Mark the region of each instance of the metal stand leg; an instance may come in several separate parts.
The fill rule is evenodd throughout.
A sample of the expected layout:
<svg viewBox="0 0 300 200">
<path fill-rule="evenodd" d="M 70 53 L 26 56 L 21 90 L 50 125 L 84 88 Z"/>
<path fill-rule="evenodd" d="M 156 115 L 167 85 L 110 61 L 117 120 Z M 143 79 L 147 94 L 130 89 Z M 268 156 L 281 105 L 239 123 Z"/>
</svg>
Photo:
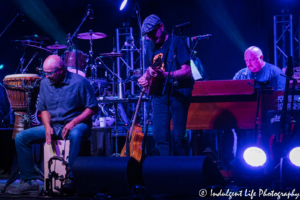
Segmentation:
<svg viewBox="0 0 300 200">
<path fill-rule="evenodd" d="M 120 157 L 120 153 L 118 153 L 118 133 L 117 118 L 118 110 L 117 105 L 118 107 L 117 103 L 114 103 L 115 113 L 115 153 L 111 156 L 116 157 Z"/>
<path fill-rule="evenodd" d="M 16 165 L 13 170 L 9 178 L 5 184 L 4 188 L 1 190 L 1 193 L 5 193 L 7 187 L 14 182 L 17 178 L 19 170 L 19 167 Z"/>
</svg>

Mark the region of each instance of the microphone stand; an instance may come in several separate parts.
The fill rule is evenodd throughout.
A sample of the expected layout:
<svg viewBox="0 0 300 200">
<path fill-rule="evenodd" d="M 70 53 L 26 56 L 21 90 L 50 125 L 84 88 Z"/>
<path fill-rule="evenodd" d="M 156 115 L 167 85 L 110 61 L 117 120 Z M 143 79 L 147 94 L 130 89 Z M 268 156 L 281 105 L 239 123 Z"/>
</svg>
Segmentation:
<svg viewBox="0 0 300 200">
<path fill-rule="evenodd" d="M 81 27 L 86 19 L 90 14 L 91 10 L 90 12 L 90 8 L 89 10 L 88 8 L 83 18 L 82 17 L 82 21 L 79 26 L 70 38 L 68 38 L 67 43 L 71 48 L 73 46 L 73 42 L 72 41 L 75 36 L 77 36 L 78 33 Z M 76 72 L 78 75 L 78 41 L 76 38 Z"/>
<path fill-rule="evenodd" d="M 169 84 L 170 74 L 172 67 L 173 69 L 173 64 L 174 60 L 176 57 L 178 43 L 181 38 L 181 34 L 183 29 L 181 26 L 179 30 L 180 31 L 179 40 L 178 38 L 176 46 L 172 47 L 175 49 L 173 49 L 174 55 L 171 63 L 171 67 L 169 69 L 167 77 L 165 81 L 163 90 L 162 95 L 167 95 L 167 111 L 168 115 L 167 118 L 170 119 L 170 112 L 171 94 L 168 86 Z M 171 139 L 170 128 L 168 132 L 169 142 L 169 156 L 171 156 Z M 174 76 L 172 79 L 172 93 L 173 91 L 173 86 L 174 84 L 178 85 L 178 83 L 174 82 Z M 171 45 L 172 45 L 174 34 L 173 35 L 174 28 L 177 26 L 174 26 L 172 32 L 172 40 L 170 44 Z M 176 47 L 176 52 L 175 50 Z M 175 70 L 176 72 L 176 69 Z"/>
<path fill-rule="evenodd" d="M 4 30 L 0 35 L 0 38 L 4 33 L 14 21 L 20 14 L 22 12 L 18 12 L 17 14 L 7 26 L 6 26 Z"/>
</svg>

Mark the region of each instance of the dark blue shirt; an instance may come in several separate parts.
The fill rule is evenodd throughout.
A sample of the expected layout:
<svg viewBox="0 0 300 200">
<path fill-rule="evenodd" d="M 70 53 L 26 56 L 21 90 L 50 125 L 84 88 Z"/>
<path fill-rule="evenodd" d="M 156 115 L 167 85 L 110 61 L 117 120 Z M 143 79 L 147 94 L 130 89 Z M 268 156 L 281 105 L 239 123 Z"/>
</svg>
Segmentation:
<svg viewBox="0 0 300 200">
<path fill-rule="evenodd" d="M 173 37 L 173 41 L 170 34 L 167 40 L 160 49 L 156 49 L 154 44 L 151 40 L 147 48 L 146 52 L 145 61 L 145 66 L 149 66 L 153 64 L 158 57 L 161 56 L 163 61 L 161 69 L 168 72 L 171 68 L 171 71 L 175 71 L 181 69 L 182 64 L 188 63 L 189 65 L 190 60 L 189 51 L 183 40 L 176 36 Z M 192 75 L 190 78 L 177 80 L 177 79 L 172 80 L 172 79 L 169 80 L 172 91 L 172 95 L 180 100 L 185 100 L 190 101 L 191 93 L 193 89 L 194 81 Z M 157 95 L 161 95 L 165 80 L 163 80 L 161 85 L 159 85 L 160 89 Z M 172 83 L 176 80 L 179 83 L 178 86 L 174 86 Z M 169 48 L 168 46 L 169 43 Z"/>
<path fill-rule="evenodd" d="M 52 122 L 60 122 L 62 123 L 70 121 L 79 115 L 87 108 L 91 108 L 97 106 L 97 102 L 95 97 L 94 92 L 88 80 L 80 75 L 67 71 L 64 81 L 57 85 L 52 85 L 48 78 L 44 78 L 41 82 L 38 102 L 37 109 L 43 111 L 48 111 L 50 114 Z"/>
<path fill-rule="evenodd" d="M 269 81 L 269 86 L 274 87 L 272 88 L 276 91 L 282 91 L 285 89 L 285 85 L 286 79 L 282 76 L 279 74 L 284 74 L 280 68 L 274 65 L 265 62 L 265 66 L 258 72 L 257 73 L 253 73 L 247 68 L 242 69 L 236 73 L 233 79 L 236 80 L 253 79 L 259 82 L 264 82 Z"/>
</svg>

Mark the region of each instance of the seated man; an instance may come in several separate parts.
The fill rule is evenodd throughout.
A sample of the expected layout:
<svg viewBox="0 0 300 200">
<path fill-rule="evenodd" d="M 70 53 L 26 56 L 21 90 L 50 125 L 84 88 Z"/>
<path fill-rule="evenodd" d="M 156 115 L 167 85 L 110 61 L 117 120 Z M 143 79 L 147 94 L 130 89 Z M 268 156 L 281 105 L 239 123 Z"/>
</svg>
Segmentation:
<svg viewBox="0 0 300 200">
<path fill-rule="evenodd" d="M 236 73 L 233 79 L 235 80 L 254 79 L 259 82 L 269 82 L 267 86 L 272 86 L 275 91 L 283 91 L 285 88 L 285 81 L 286 81 L 285 77 L 284 77 L 279 74 L 283 74 L 282 70 L 278 67 L 263 61 L 263 55 L 262 51 L 258 47 L 252 46 L 245 51 L 244 57 L 246 64 L 247 68 L 242 69 Z"/>
<path fill-rule="evenodd" d="M 31 144 L 37 142 L 44 142 L 46 137 L 46 143 L 50 145 L 52 139 L 66 139 L 70 140 L 69 162 L 70 172 L 70 178 L 65 181 L 64 189 L 68 192 L 74 191 L 72 168 L 75 159 L 78 155 L 82 146 L 82 142 L 90 136 L 92 123 L 91 118 L 98 110 L 97 104 L 92 87 L 86 78 L 74 73 L 68 72 L 64 65 L 63 61 L 58 55 L 51 55 L 44 61 L 43 68 L 46 77 L 41 82 L 40 87 L 39 100 L 37 108 L 41 111 L 43 125 L 25 130 L 17 134 L 15 138 L 15 143 L 17 154 L 21 182 L 18 188 L 8 191 L 11 194 L 21 194 L 37 192 L 39 190 L 39 186 L 36 180 L 34 165 L 32 157 L 32 149 Z"/>
</svg>

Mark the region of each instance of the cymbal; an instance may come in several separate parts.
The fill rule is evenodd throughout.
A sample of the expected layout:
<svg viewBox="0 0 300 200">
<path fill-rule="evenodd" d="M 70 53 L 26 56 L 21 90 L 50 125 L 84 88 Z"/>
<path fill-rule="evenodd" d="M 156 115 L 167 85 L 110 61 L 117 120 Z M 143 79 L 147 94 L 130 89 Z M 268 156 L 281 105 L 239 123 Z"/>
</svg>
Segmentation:
<svg viewBox="0 0 300 200">
<path fill-rule="evenodd" d="M 47 45 L 45 43 L 41 42 L 39 42 L 31 40 L 11 40 L 11 42 L 19 42 L 23 44 L 34 44 Z"/>
<path fill-rule="evenodd" d="M 46 46 L 47 49 L 54 49 L 52 50 L 60 49 L 64 49 L 68 47 L 65 45 L 59 44 L 56 44 L 52 45 Z"/>
<path fill-rule="evenodd" d="M 50 55 L 48 54 L 53 54 L 53 51 L 50 50 L 42 47 L 40 46 L 28 44 L 25 44 L 17 46 L 17 49 L 20 49 L 25 51 L 25 52 L 33 54 L 38 53 L 39 56 Z"/>
<path fill-rule="evenodd" d="M 103 33 L 98 32 L 94 32 L 90 31 L 92 32 L 80 33 L 78 34 L 77 38 L 79 39 L 88 40 L 92 39 L 92 40 L 105 38 L 107 35 Z"/>
<path fill-rule="evenodd" d="M 123 53 L 120 53 L 113 52 L 109 53 L 101 53 L 100 56 L 107 57 L 122 57 L 123 55 Z"/>
<path fill-rule="evenodd" d="M 22 39 L 26 39 L 41 40 L 49 40 L 50 38 L 49 37 L 39 36 L 36 34 L 35 35 L 25 36 L 19 37 Z"/>
</svg>

